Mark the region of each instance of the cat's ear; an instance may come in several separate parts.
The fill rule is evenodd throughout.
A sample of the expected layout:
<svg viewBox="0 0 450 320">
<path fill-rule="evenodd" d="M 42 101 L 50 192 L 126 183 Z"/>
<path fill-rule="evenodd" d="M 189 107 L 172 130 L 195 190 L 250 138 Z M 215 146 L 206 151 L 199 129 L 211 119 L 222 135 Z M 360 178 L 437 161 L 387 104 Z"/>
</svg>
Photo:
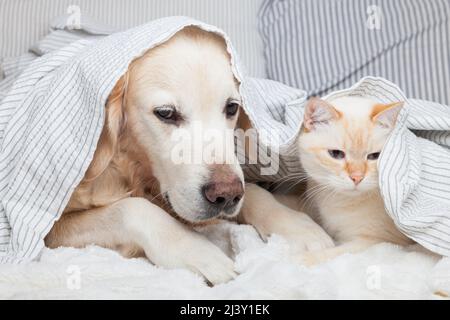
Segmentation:
<svg viewBox="0 0 450 320">
<path fill-rule="evenodd" d="M 373 109 L 371 117 L 372 121 L 386 128 L 393 128 L 396 122 L 399 113 L 405 102 L 401 101 L 387 104 L 377 104 Z"/>
<path fill-rule="evenodd" d="M 304 119 L 303 123 L 304 127 L 307 131 L 311 131 L 318 125 L 324 124 L 328 124 L 330 121 L 339 119 L 341 115 L 339 111 L 334 108 L 331 104 L 324 100 L 316 97 L 311 97 L 307 102 L 305 108 Z"/>
</svg>

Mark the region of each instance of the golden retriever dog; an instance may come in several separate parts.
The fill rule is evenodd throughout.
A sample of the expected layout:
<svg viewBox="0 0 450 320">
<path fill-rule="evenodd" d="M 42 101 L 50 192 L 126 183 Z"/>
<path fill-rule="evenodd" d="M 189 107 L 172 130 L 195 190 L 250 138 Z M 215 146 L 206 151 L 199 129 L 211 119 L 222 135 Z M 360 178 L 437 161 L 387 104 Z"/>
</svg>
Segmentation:
<svg viewBox="0 0 450 320">
<path fill-rule="evenodd" d="M 225 42 L 220 36 L 192 27 L 188 27 L 179 32 L 168 41 L 152 49 L 131 63 L 128 69 L 115 86 L 106 104 L 105 123 L 94 157 L 83 179 L 74 192 L 60 219 L 56 222 L 45 240 L 47 246 L 51 248 L 62 246 L 81 247 L 92 244 L 114 249 L 129 257 L 145 255 L 153 264 L 169 268 L 187 268 L 203 276 L 213 284 L 225 282 L 235 277 L 233 261 L 205 237 L 193 230 L 189 224 L 202 222 L 217 218 L 231 218 L 238 214 L 242 206 L 244 195 L 244 177 L 233 149 L 228 151 L 227 158 L 234 161 L 210 163 L 174 163 L 171 158 L 176 142 L 171 139 L 172 132 L 182 127 L 188 133 L 194 130 L 195 124 L 223 133 L 223 138 L 233 145 L 233 137 L 225 136 L 225 132 L 235 128 L 241 103 L 238 88 L 239 84 L 232 73 L 230 59 Z M 304 238 L 291 234 L 296 225 L 289 221 L 291 215 L 270 229 L 270 218 L 263 209 L 263 218 L 258 220 L 258 210 L 247 209 L 240 220 L 252 222 L 262 234 L 283 233 L 295 241 L 304 242 Z M 248 198 L 254 201 L 260 201 L 261 188 L 253 186 L 254 193 Z M 321 234 L 305 241 L 321 241 Z M 304 228 L 307 234 L 310 228 Z M 262 227 L 257 227 L 260 220 Z"/>
</svg>

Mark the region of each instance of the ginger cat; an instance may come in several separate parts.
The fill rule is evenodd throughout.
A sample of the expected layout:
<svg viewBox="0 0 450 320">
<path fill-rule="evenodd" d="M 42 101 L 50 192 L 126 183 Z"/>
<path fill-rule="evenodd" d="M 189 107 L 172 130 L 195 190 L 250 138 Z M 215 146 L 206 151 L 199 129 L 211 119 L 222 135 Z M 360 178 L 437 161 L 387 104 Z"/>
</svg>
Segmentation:
<svg viewBox="0 0 450 320">
<path fill-rule="evenodd" d="M 376 243 L 389 242 L 405 246 L 413 242 L 397 229 L 385 210 L 378 186 L 377 160 L 387 138 L 395 124 L 397 116 L 403 104 L 399 102 L 384 105 L 366 98 L 347 96 L 327 101 L 315 97 L 308 101 L 305 110 L 303 127 L 298 139 L 298 143 L 301 161 L 307 176 L 307 194 L 312 200 L 322 226 L 335 241 L 335 247 L 315 252 L 307 252 L 301 255 L 302 262 L 306 264 L 315 264 L 331 259 L 341 254 L 361 251 Z M 302 211 L 310 212 L 304 206 Z"/>
</svg>

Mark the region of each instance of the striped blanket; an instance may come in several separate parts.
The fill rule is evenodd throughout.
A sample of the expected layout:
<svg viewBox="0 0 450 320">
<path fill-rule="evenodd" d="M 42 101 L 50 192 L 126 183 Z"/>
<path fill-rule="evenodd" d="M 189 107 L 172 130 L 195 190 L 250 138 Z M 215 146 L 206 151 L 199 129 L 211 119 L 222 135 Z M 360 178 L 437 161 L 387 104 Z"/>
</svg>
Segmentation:
<svg viewBox="0 0 450 320">
<path fill-rule="evenodd" d="M 43 239 L 62 212 L 73 190 L 81 180 L 93 156 L 104 118 L 104 106 L 109 93 L 131 61 L 153 47 L 165 41 L 182 28 L 189 25 L 196 25 L 206 30 L 223 35 L 232 59 L 232 70 L 241 83 L 240 89 L 245 110 L 261 137 L 278 137 L 278 139 L 260 139 L 260 145 L 275 150 L 279 156 L 261 160 L 258 164 L 244 165 L 247 180 L 276 181 L 301 169 L 295 150 L 295 140 L 300 128 L 306 93 L 273 81 L 246 77 L 240 65 L 238 57 L 226 35 L 218 28 L 184 17 L 172 17 L 162 19 L 107 37 L 96 35 L 63 46 L 51 41 L 42 42 L 54 46 L 37 59 L 28 56 L 21 58 L 25 63 L 13 63 L 5 70 L 15 70 L 11 74 L 19 75 L 12 86 L 11 75 L 0 84 L 5 96 L 0 103 L 0 263 L 28 261 L 37 257 L 44 245 Z M 331 95 L 349 94 L 369 96 L 381 102 L 404 100 L 406 105 L 379 161 L 381 190 L 388 212 L 400 230 L 429 249 L 444 255 L 450 254 L 450 107 L 424 101 L 409 99 L 393 84 L 383 79 L 370 77 L 363 79 L 351 88 Z M 270 160 L 277 161 L 277 171 L 269 175 L 261 175 L 261 164 Z"/>
</svg>

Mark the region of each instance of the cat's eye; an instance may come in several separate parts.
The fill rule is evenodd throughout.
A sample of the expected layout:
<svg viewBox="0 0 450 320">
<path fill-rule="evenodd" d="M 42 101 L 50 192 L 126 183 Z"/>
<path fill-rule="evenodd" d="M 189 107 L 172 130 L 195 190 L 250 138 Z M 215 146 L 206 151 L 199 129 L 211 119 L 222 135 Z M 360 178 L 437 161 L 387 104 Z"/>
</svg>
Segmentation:
<svg viewBox="0 0 450 320">
<path fill-rule="evenodd" d="M 370 160 L 377 160 L 379 158 L 380 154 L 380 152 L 374 152 L 376 153 L 371 153 L 367 155 L 367 159 Z"/>
<path fill-rule="evenodd" d="M 239 107 L 240 106 L 238 102 L 233 100 L 228 100 L 224 111 L 226 115 L 227 118 L 231 118 L 235 115 L 237 114 Z"/>
<path fill-rule="evenodd" d="M 182 118 L 181 116 L 177 111 L 174 106 L 167 105 L 169 106 L 163 106 L 155 108 L 153 112 L 160 120 L 167 123 L 176 124 L 183 119 Z"/>
<path fill-rule="evenodd" d="M 329 155 L 333 158 L 336 159 L 341 159 L 345 158 L 345 152 L 341 150 L 334 149 L 332 150 L 328 150 Z"/>
</svg>

